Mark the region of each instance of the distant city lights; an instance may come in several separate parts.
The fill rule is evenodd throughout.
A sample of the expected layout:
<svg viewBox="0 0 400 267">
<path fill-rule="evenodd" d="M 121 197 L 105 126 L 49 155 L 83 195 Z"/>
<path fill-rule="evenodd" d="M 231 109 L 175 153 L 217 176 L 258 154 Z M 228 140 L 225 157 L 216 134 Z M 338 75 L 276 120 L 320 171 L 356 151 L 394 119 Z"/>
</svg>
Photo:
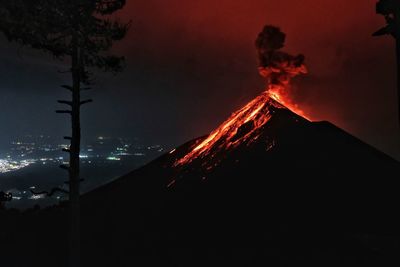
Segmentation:
<svg viewBox="0 0 400 267">
<path fill-rule="evenodd" d="M 38 194 L 36 195 L 34 194 L 30 196 L 29 199 L 33 200 L 37 200 L 45 198 L 47 196 L 44 194 Z"/>
<path fill-rule="evenodd" d="M 114 161 L 120 161 L 121 159 L 121 158 L 113 156 L 109 156 L 108 158 L 107 156 L 107 160 Z"/>
<path fill-rule="evenodd" d="M 26 135 L 26 136 L 10 142 L 10 147 L 3 151 L 0 151 L 0 174 L 6 173 L 19 170 L 34 164 L 54 166 L 54 164 L 69 164 L 69 155 L 60 150 L 65 150 L 70 148 L 70 144 L 54 142 L 50 136 L 40 135 L 36 136 L 32 135 Z M 166 151 L 162 146 L 157 144 L 144 146 L 143 144 L 133 143 L 131 139 L 109 137 L 101 136 L 97 136 L 92 142 L 81 146 L 82 152 L 79 156 L 81 160 L 82 164 L 105 164 L 107 160 L 110 164 L 113 161 L 118 162 L 130 157 L 140 157 L 144 159 L 151 157 L 155 157 L 160 153 Z"/>
<path fill-rule="evenodd" d="M 18 170 L 26 167 L 36 162 L 35 161 L 35 160 L 26 159 L 18 161 L 13 161 L 9 159 L 0 159 L 0 173 L 5 173 Z"/>
</svg>

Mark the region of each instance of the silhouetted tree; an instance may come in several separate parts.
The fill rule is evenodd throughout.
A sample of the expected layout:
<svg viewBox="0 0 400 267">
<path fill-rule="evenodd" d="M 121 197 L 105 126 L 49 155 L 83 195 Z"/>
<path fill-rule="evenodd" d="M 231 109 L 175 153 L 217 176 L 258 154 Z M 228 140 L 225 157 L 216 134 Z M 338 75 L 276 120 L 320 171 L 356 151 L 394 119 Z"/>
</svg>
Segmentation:
<svg viewBox="0 0 400 267">
<path fill-rule="evenodd" d="M 0 0 L 0 29 L 5 35 L 9 41 L 15 41 L 21 44 L 49 53 L 57 59 L 66 60 L 70 65 L 70 70 L 72 81 L 71 85 L 62 85 L 62 87 L 70 91 L 72 95 L 71 100 L 59 100 L 58 103 L 68 105 L 68 109 L 55 111 L 59 113 L 71 115 L 72 135 L 64 138 L 71 141 L 69 148 L 63 150 L 69 153 L 69 165 L 59 166 L 69 172 L 69 198 L 71 214 L 70 233 L 71 238 L 70 249 L 70 266 L 79 267 L 80 257 L 79 253 L 80 249 L 79 227 L 80 223 L 80 207 L 79 202 L 81 177 L 79 159 L 81 134 L 80 119 L 80 109 L 82 105 L 92 102 L 92 99 L 81 100 L 81 91 L 90 89 L 92 75 L 89 69 L 94 68 L 114 73 L 122 70 L 124 58 L 105 54 L 111 47 L 113 43 L 124 38 L 129 28 L 130 23 L 122 23 L 117 20 L 110 18 L 110 15 L 124 7 L 126 0 Z"/>
<path fill-rule="evenodd" d="M 396 40 L 397 65 L 398 65 L 397 73 L 398 93 L 398 103 L 399 113 L 398 117 L 400 125 L 400 1 L 396 0 L 379 0 L 376 6 L 376 10 L 377 14 L 380 14 L 384 16 L 386 21 L 387 25 L 374 33 L 373 36 L 392 35 Z"/>
</svg>

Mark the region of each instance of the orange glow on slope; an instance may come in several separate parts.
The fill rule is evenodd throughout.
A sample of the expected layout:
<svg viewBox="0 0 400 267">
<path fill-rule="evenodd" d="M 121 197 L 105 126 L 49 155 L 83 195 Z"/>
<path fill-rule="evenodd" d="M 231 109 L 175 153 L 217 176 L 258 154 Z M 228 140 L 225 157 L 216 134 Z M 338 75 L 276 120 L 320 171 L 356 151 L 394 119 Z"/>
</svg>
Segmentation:
<svg viewBox="0 0 400 267">
<path fill-rule="evenodd" d="M 175 163 L 175 166 L 182 165 L 191 162 L 196 158 L 200 158 L 205 156 L 209 156 L 213 157 L 215 151 L 232 148 L 242 143 L 250 143 L 258 138 L 258 134 L 257 131 L 269 121 L 271 117 L 271 106 L 278 108 L 285 108 L 284 105 L 280 105 L 279 103 L 284 104 L 285 102 L 278 89 L 270 89 L 264 92 L 239 110 L 231 115 L 231 117 L 223 123 L 205 139 L 195 145 L 191 152 L 186 155 Z M 289 106 L 289 109 L 301 116 L 304 114 L 297 106 Z M 250 128 L 246 132 L 246 127 Z"/>
<path fill-rule="evenodd" d="M 284 87 L 275 85 L 271 85 L 268 89 L 271 98 L 272 98 L 293 112 L 302 117 L 306 119 L 311 121 L 312 119 L 306 115 L 304 111 L 296 104 L 292 101 L 290 97 L 285 93 L 286 91 Z"/>
</svg>

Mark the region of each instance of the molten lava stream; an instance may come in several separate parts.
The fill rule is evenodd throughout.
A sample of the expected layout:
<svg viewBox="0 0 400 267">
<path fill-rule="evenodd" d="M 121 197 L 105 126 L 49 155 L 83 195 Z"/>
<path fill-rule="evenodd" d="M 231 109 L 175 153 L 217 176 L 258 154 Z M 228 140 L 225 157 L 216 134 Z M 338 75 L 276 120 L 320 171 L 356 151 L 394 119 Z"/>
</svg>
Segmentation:
<svg viewBox="0 0 400 267">
<path fill-rule="evenodd" d="M 175 166 L 186 164 L 199 157 L 203 157 L 207 155 L 213 157 L 214 151 L 235 147 L 239 144 L 245 142 L 249 142 L 258 138 L 256 131 L 268 122 L 271 117 L 270 110 L 270 106 L 280 104 L 287 106 L 290 110 L 299 115 L 305 117 L 304 112 L 299 109 L 296 105 L 290 104 L 291 102 L 282 97 L 278 88 L 274 87 L 264 92 L 239 110 L 231 115 L 231 117 L 223 123 L 206 138 L 198 144 L 186 155 L 175 163 Z M 237 134 L 241 127 L 250 122 L 253 124 L 251 130 L 243 135 Z M 272 99 L 276 101 L 269 101 Z"/>
<path fill-rule="evenodd" d="M 303 110 L 301 110 L 297 104 L 293 103 L 290 98 L 286 96 L 285 91 L 287 89 L 282 86 L 278 86 L 274 85 L 269 87 L 267 90 L 270 96 L 270 97 L 290 110 L 300 116 L 310 121 L 311 121 L 311 118 L 306 115 Z"/>
</svg>

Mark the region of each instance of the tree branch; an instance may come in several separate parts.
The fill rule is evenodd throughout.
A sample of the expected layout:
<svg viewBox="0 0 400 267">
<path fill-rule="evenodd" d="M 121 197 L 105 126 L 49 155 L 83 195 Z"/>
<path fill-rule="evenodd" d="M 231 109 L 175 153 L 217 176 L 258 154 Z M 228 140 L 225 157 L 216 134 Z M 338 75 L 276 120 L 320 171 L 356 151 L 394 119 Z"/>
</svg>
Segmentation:
<svg viewBox="0 0 400 267">
<path fill-rule="evenodd" d="M 93 100 L 92 99 L 88 99 L 88 100 L 81 101 L 80 104 L 81 105 L 82 105 L 93 102 Z"/>
<path fill-rule="evenodd" d="M 57 100 L 57 102 L 61 104 L 65 104 L 71 106 L 72 106 L 72 101 L 61 100 Z"/>
<path fill-rule="evenodd" d="M 61 87 L 70 91 L 74 90 L 73 89 L 72 86 L 66 85 L 61 85 Z"/>
</svg>

